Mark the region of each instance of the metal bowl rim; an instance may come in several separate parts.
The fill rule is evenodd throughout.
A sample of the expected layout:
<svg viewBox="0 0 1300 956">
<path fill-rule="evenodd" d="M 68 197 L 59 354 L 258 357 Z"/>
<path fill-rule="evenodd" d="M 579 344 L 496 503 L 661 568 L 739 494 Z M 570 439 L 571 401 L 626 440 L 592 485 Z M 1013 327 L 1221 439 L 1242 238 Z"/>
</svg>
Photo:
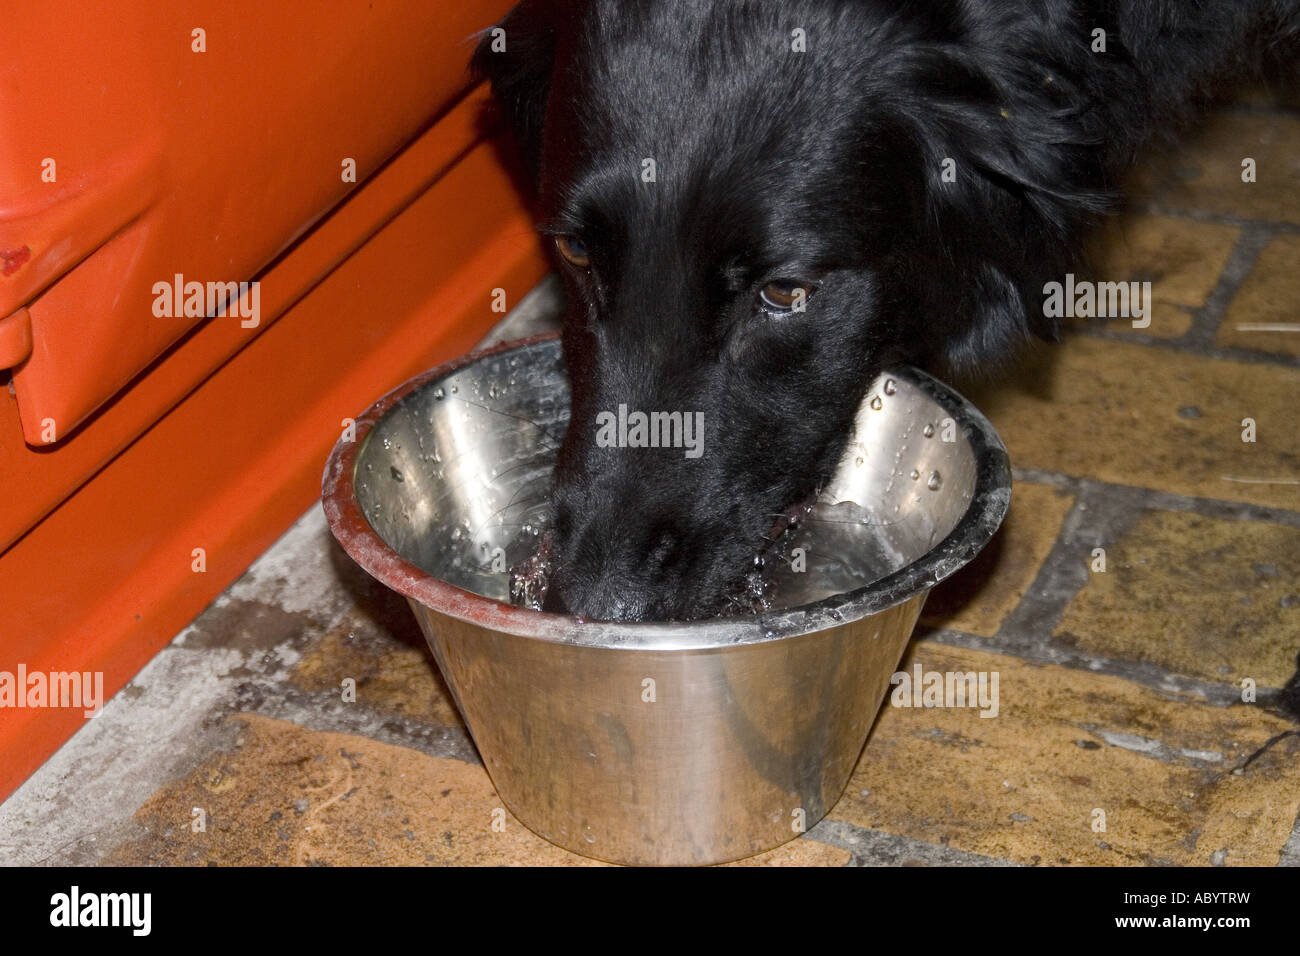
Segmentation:
<svg viewBox="0 0 1300 956">
<path fill-rule="evenodd" d="M 1005 447 L 986 417 L 956 391 L 919 369 L 903 365 L 889 370 L 890 375 L 909 381 L 931 396 L 964 431 L 975 457 L 975 488 L 966 511 L 950 533 L 918 559 L 867 586 L 804 605 L 763 614 L 730 616 L 688 621 L 624 622 L 591 621 L 519 607 L 462 589 L 417 567 L 392 549 L 367 521 L 355 493 L 354 471 L 370 432 L 388 412 L 408 396 L 484 359 L 557 341 L 561 333 L 551 332 L 475 351 L 416 376 L 385 394 L 355 419 L 355 440 L 340 438 L 329 455 L 322 479 L 322 505 L 330 530 L 348 555 L 381 583 L 433 611 L 479 626 L 514 635 L 568 645 L 647 650 L 716 649 L 799 637 L 861 619 L 910 600 L 956 572 L 979 553 L 999 527 L 1011 500 L 1011 474 Z"/>
</svg>

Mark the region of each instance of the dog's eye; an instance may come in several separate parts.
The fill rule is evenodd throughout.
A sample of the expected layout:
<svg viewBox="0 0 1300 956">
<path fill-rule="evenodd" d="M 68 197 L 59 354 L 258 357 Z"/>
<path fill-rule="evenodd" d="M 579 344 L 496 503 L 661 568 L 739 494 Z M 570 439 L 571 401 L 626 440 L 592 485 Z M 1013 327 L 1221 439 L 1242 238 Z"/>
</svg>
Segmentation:
<svg viewBox="0 0 1300 956">
<path fill-rule="evenodd" d="M 760 290 L 759 297 L 762 305 L 770 311 L 779 312 L 802 311 L 807 300 L 813 292 L 813 287 L 805 281 L 778 279 L 768 283 Z"/>
<path fill-rule="evenodd" d="M 583 242 L 575 236 L 562 235 L 556 237 L 556 247 L 562 257 L 569 263 L 577 268 L 584 269 L 590 267 L 590 258 L 587 248 Z"/>
</svg>

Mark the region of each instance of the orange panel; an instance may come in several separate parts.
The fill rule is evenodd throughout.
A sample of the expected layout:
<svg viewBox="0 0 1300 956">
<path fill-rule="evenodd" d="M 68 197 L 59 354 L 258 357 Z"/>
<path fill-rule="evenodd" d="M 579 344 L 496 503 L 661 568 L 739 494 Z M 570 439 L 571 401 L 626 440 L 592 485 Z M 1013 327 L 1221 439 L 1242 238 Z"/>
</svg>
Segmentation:
<svg viewBox="0 0 1300 956">
<path fill-rule="evenodd" d="M 501 316 L 491 311 L 491 289 L 502 286 L 513 304 L 546 269 L 529 218 L 490 144 L 482 144 L 265 331 L 0 557 L 0 606 L 5 609 L 0 671 L 102 670 L 107 694 L 114 693 L 317 498 L 324 459 L 340 432 L 341 421 L 419 370 L 466 350 Z M 0 709 L 0 800 L 85 720 L 79 709 L 5 709 Z M 265 281 L 295 287 L 301 278 L 289 257 L 268 272 Z M 206 549 L 207 572 L 193 573 L 191 551 Z M 12 443 L 16 421 L 5 413 L 0 432 Z"/>
<path fill-rule="evenodd" d="M 243 330 L 237 321 L 216 320 L 205 324 L 167 353 L 145 375 L 102 408 L 85 426 L 53 447 L 33 451 L 24 444 L 14 395 L 0 392 L 0 457 L 9 494 L 0 504 L 0 550 L 10 544 L 236 351 L 248 345 L 275 317 L 288 308 L 455 163 L 482 134 L 480 118 L 486 93 L 481 88 L 461 103 L 385 167 L 261 277 L 263 321 L 261 330 Z"/>
<path fill-rule="evenodd" d="M 13 377 L 26 442 L 37 445 L 61 439 L 199 321 L 216 314 L 219 301 L 211 292 L 194 299 L 190 284 L 248 281 L 408 141 L 465 88 L 469 35 L 504 12 L 509 0 L 449 4 L 410 0 L 365 4 L 340 0 L 306 6 L 245 0 L 205 0 L 180 5 L 134 0 L 99 5 L 53 0 L 5 17 L 0 72 L 0 317 L 28 303 L 32 334 L 31 355 Z M 216 318 L 250 339 L 272 318 L 255 308 L 257 289 L 240 299 L 242 319 Z M 166 289 L 183 288 L 186 302 L 168 301 Z M 347 162 L 355 163 L 355 182 L 345 179 Z"/>
</svg>

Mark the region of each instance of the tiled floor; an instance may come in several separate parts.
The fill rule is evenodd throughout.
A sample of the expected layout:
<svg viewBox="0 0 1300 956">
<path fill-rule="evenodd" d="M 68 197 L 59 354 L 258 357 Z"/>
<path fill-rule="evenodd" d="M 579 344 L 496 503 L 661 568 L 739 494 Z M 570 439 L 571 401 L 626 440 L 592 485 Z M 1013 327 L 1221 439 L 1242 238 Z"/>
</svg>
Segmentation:
<svg viewBox="0 0 1300 956">
<path fill-rule="evenodd" d="M 758 864 L 1300 864 L 1300 738 L 1276 704 L 1300 651 L 1300 224 L 1300 117 L 1255 94 L 1219 112 L 1176 153 L 1142 166 L 1135 210 L 1098 239 L 1095 278 L 1151 280 L 1156 303 L 1151 327 L 1077 321 L 1064 347 L 1042 349 L 1010 383 L 964 387 L 1002 433 L 1016 467 L 1016 495 L 1001 535 L 972 567 L 934 593 L 902 668 L 1000 672 L 1000 715 L 989 721 L 972 709 L 884 708 L 846 793 L 827 818 L 799 840 L 748 862 Z M 580 864 L 590 862 L 549 845 L 509 817 L 503 831 L 490 825 L 499 803 L 405 605 L 370 582 L 334 545 L 315 508 L 0 809 L 0 862 Z M 356 703 L 341 700 L 340 682 L 356 679 Z M 1243 158 L 1256 160 L 1257 182 L 1242 182 Z M 1241 440 L 1246 417 L 1255 420 L 1255 442 Z M 1258 688 L 1254 702 L 1242 700 L 1247 680 Z"/>
</svg>

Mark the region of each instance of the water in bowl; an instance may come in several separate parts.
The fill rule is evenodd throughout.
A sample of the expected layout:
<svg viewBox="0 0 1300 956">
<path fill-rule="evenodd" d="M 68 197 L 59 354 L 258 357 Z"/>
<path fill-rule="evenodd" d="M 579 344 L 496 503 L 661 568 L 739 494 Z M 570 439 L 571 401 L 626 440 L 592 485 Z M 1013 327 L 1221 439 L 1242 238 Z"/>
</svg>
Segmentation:
<svg viewBox="0 0 1300 956">
<path fill-rule="evenodd" d="M 758 613 L 800 606 L 864 587 L 903 567 L 908 562 L 881 531 L 889 523 L 856 502 L 818 503 L 792 524 L 771 546 L 755 558 L 755 565 L 734 593 L 725 596 L 722 614 Z M 541 521 L 531 524 L 514 543 L 510 551 L 533 546 L 527 557 L 511 566 L 510 601 L 538 611 L 542 608 L 554 562 L 549 534 L 537 531 Z"/>
</svg>

